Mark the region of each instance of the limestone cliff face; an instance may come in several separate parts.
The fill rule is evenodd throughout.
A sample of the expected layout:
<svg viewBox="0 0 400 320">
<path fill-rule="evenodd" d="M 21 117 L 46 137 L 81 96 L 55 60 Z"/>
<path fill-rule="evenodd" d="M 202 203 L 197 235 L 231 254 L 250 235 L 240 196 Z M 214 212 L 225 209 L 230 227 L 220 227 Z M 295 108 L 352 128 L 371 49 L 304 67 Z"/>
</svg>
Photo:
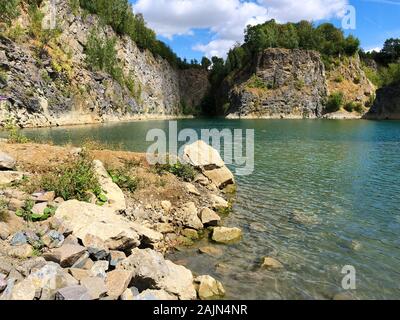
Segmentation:
<svg viewBox="0 0 400 320">
<path fill-rule="evenodd" d="M 41 9 L 45 16 L 43 20 L 43 29 L 53 28 L 56 21 L 61 34 L 43 50 L 37 47 L 32 39 L 15 42 L 0 36 L 0 65 L 2 73 L 1 94 L 3 98 L 0 111 L 0 122 L 11 117 L 22 127 L 29 127 L 63 125 L 104 122 L 145 118 L 172 117 L 182 114 L 182 99 L 186 99 L 188 92 L 197 92 L 190 101 L 190 106 L 197 106 L 202 98 L 202 85 L 206 91 L 208 82 L 195 80 L 197 71 L 201 80 L 205 77 L 200 70 L 192 70 L 189 79 L 181 79 L 187 75 L 174 68 L 166 61 L 145 50 L 141 51 L 129 37 L 118 37 L 110 27 L 99 28 L 99 19 L 93 15 L 84 15 L 79 12 L 72 12 L 68 0 L 44 0 Z M 120 84 L 107 73 L 90 71 L 86 66 L 84 49 L 92 28 L 98 28 L 100 36 L 117 37 L 116 47 L 118 59 L 125 77 L 131 79 L 130 87 Z M 23 13 L 19 20 L 20 25 L 26 29 L 27 18 Z M 181 82 L 185 82 L 184 88 Z"/>
<path fill-rule="evenodd" d="M 331 94 L 335 92 L 343 92 L 345 101 L 349 101 L 362 104 L 364 106 L 370 103 L 374 97 L 376 89 L 374 85 L 370 82 L 362 69 L 360 59 L 358 55 L 351 57 L 345 57 L 341 59 L 338 65 L 332 67 L 332 70 L 326 71 L 326 78 L 328 89 L 328 94 Z"/>
<path fill-rule="evenodd" d="M 375 89 L 366 77 L 360 66 L 360 62 L 358 57 L 348 59 L 331 70 L 326 71 L 319 52 L 296 49 L 294 50 L 274 48 L 261 52 L 251 67 L 247 70 L 236 76 L 231 87 L 229 98 L 230 107 L 227 118 L 320 118 L 325 114 L 324 104 L 329 94 L 338 91 L 343 91 L 346 101 L 366 103 L 373 95 Z"/>
<path fill-rule="evenodd" d="M 370 110 L 365 116 L 366 119 L 389 120 L 400 120 L 400 84 L 393 85 L 382 88 L 377 91 L 376 98 L 374 104 Z"/>
</svg>

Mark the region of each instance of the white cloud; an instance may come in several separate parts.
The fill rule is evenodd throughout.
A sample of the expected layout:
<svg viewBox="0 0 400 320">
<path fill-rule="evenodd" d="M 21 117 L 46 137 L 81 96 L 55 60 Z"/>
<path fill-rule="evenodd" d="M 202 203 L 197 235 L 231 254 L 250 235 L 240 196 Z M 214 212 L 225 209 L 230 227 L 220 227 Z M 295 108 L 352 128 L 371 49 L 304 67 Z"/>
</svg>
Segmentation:
<svg viewBox="0 0 400 320">
<path fill-rule="evenodd" d="M 376 52 L 380 52 L 382 49 L 382 47 L 376 47 L 372 48 L 366 50 L 367 53 L 371 53 L 375 51 Z"/>
<path fill-rule="evenodd" d="M 213 55 L 224 56 L 229 49 L 237 42 L 243 42 L 243 33 L 246 26 L 261 23 L 269 19 L 273 18 L 281 22 L 305 20 L 320 20 L 342 15 L 348 0 L 260 0 L 253 1 L 246 0 L 137 0 L 133 7 L 135 12 L 139 12 L 143 14 L 150 27 L 154 29 L 157 33 L 171 39 L 176 35 L 192 35 L 194 29 L 210 29 L 214 35 L 212 40 L 208 43 L 202 43 L 195 45 L 193 49 L 204 53 L 209 57 Z"/>
</svg>

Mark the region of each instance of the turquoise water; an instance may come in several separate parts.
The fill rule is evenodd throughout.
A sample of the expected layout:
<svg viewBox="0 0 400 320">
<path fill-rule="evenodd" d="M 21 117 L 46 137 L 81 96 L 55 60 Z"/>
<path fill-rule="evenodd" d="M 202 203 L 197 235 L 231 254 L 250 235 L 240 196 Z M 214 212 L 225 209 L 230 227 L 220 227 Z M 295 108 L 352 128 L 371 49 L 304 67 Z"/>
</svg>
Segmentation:
<svg viewBox="0 0 400 320">
<path fill-rule="evenodd" d="M 353 265 L 356 270 L 357 289 L 351 293 L 358 299 L 400 299 L 400 122 L 292 120 L 181 120 L 178 128 L 230 128 L 255 129 L 255 170 L 252 175 L 237 177 L 238 193 L 233 213 L 223 221 L 226 226 L 238 226 L 244 230 L 244 240 L 232 246 L 219 246 L 223 251 L 223 256 L 216 258 L 198 255 L 196 248 L 172 255 L 171 259 L 184 259 L 189 268 L 199 274 L 210 274 L 222 281 L 227 291 L 227 298 L 248 299 L 330 299 L 334 294 L 344 291 L 341 287 L 343 265 Z M 109 143 L 122 143 L 127 150 L 145 151 L 148 145 L 145 141 L 147 130 L 155 128 L 168 129 L 168 121 L 151 121 L 95 126 L 26 130 L 26 134 L 59 143 L 69 141 L 78 143 L 87 137 Z M 260 271 L 259 264 L 263 256 L 274 256 L 284 264 L 285 269 L 280 272 Z M 216 264 L 224 264 L 225 268 L 216 268 Z"/>
</svg>

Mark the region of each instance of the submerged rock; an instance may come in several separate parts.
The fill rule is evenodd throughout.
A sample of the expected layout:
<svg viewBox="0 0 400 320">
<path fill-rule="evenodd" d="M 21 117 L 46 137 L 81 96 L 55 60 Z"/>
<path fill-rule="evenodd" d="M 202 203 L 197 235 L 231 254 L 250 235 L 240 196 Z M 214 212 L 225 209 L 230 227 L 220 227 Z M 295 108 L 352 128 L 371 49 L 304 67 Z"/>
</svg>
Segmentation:
<svg viewBox="0 0 400 320">
<path fill-rule="evenodd" d="M 219 299 L 225 296 L 225 290 L 220 282 L 216 280 L 210 276 L 206 275 L 207 276 L 200 276 L 195 279 L 195 282 L 199 284 L 198 287 L 198 294 L 200 299 L 203 300 L 212 300 Z"/>
<path fill-rule="evenodd" d="M 242 231 L 238 228 L 217 227 L 213 229 L 212 240 L 218 243 L 228 244 L 240 240 L 242 236 Z"/>
<path fill-rule="evenodd" d="M 284 267 L 282 263 L 275 259 L 270 257 L 265 257 L 262 262 L 261 266 L 263 269 L 276 270 L 283 269 Z"/>
</svg>

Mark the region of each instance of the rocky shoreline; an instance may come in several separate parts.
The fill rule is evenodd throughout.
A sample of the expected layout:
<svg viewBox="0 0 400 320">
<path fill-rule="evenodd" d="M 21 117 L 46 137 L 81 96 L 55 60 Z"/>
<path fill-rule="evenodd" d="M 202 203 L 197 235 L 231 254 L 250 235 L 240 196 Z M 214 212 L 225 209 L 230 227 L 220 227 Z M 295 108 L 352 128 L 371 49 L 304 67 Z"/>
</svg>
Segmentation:
<svg viewBox="0 0 400 320">
<path fill-rule="evenodd" d="M 165 254 L 181 247 L 190 246 L 199 239 L 209 237 L 211 242 L 228 245 L 242 239 L 241 229 L 222 226 L 223 216 L 231 211 L 231 203 L 234 192 L 234 177 L 215 150 L 204 143 L 198 142 L 186 147 L 184 156 L 188 167 L 194 174 L 192 180 L 148 165 L 143 154 L 119 151 L 83 149 L 70 146 L 55 146 L 43 144 L 14 144 L 0 142 L 0 300 L 95 300 L 99 299 L 116 300 L 169 300 L 220 299 L 226 294 L 222 283 L 207 275 L 195 275 L 185 267 L 166 259 Z M 95 176 L 101 187 L 101 196 L 90 196 L 87 201 L 60 196 L 60 191 L 37 187 L 47 174 L 68 163 L 78 161 L 85 156 L 90 158 Z M 127 188 L 118 178 L 116 172 L 120 169 L 138 181 L 136 190 Z M 66 173 L 64 168 L 56 176 L 63 180 Z M 206 253 L 210 248 L 202 248 Z"/>
</svg>

